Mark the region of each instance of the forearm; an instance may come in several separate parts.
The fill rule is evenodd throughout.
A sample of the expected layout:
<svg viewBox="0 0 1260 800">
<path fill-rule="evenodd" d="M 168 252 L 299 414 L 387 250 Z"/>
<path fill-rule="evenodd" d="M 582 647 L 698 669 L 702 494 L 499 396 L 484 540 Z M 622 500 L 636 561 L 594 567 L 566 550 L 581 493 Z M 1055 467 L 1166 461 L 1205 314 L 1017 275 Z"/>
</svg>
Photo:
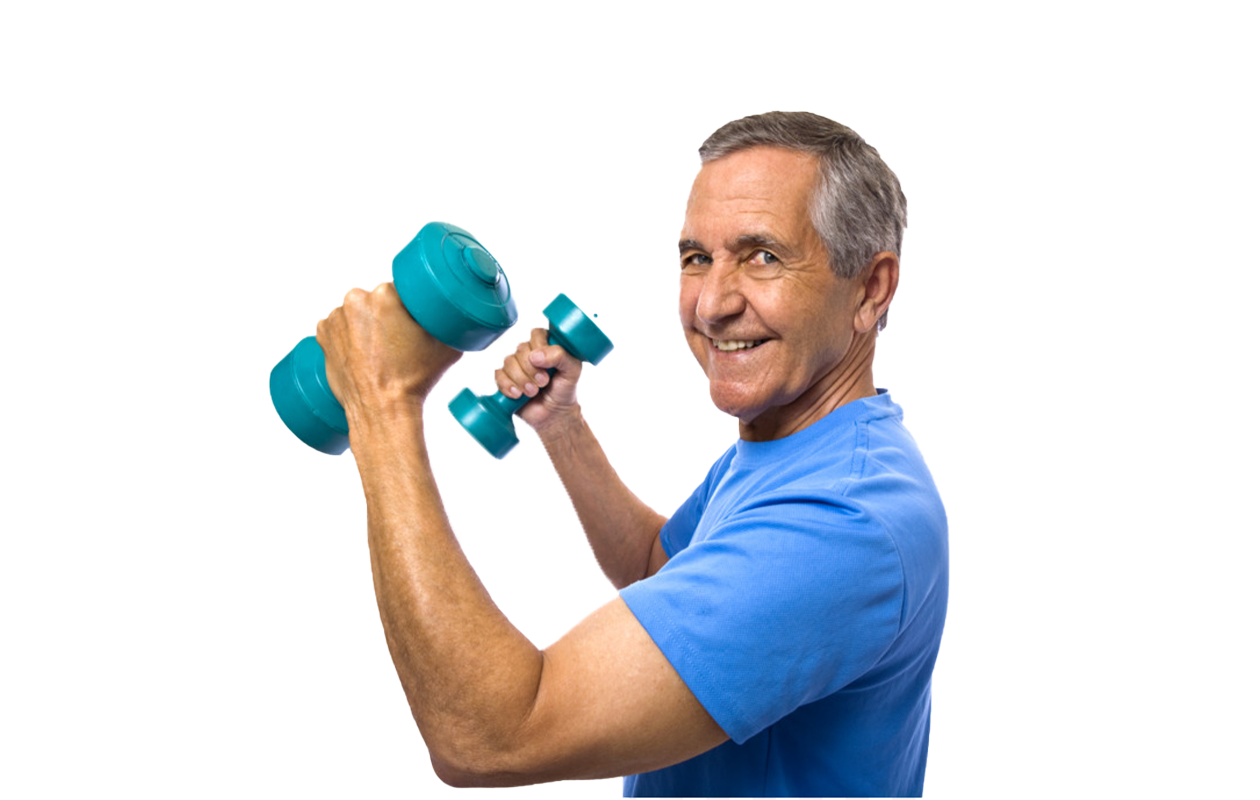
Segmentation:
<svg viewBox="0 0 1260 800">
<path fill-rule="evenodd" d="M 467 561 L 450 528 L 429 466 L 419 406 L 407 413 L 351 420 L 351 443 L 361 474 L 367 503 L 369 543 L 377 601 L 388 646 L 416 722 L 438 770 L 458 770 L 470 763 L 484 765 L 506 750 L 533 707 L 543 665 L 543 655 L 500 613 Z"/>
<path fill-rule="evenodd" d="M 598 562 L 606 575 L 618 589 L 646 577 L 654 542 L 667 519 L 651 509 L 628 488 L 616 473 L 599 443 L 581 415 L 580 408 L 538 433 L 571 499 Z"/>
</svg>

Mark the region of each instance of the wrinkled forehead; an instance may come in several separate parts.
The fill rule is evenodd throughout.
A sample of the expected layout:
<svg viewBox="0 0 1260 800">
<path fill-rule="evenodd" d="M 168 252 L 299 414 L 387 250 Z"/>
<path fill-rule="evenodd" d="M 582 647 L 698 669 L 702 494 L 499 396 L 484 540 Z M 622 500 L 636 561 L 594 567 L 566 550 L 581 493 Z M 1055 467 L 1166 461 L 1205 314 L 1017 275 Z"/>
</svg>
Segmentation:
<svg viewBox="0 0 1260 800">
<path fill-rule="evenodd" d="M 803 226 L 813 230 L 808 213 L 818 176 L 817 159 L 810 155 L 780 148 L 758 147 L 724 156 L 704 164 L 695 178 L 688 200 L 684 225 L 684 238 L 730 234 L 730 228 L 773 226 L 787 232 L 799 232 Z"/>
</svg>

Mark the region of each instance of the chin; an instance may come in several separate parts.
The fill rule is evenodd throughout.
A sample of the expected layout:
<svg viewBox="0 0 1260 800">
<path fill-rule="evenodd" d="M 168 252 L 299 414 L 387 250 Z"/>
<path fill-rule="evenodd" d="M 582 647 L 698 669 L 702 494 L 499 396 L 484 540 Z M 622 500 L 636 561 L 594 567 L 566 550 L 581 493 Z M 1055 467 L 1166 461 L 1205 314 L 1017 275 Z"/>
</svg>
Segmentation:
<svg viewBox="0 0 1260 800">
<path fill-rule="evenodd" d="M 765 409 L 746 393 L 731 387 L 723 387 L 710 384 L 710 395 L 713 403 L 719 410 L 744 422 L 752 421 Z"/>
</svg>

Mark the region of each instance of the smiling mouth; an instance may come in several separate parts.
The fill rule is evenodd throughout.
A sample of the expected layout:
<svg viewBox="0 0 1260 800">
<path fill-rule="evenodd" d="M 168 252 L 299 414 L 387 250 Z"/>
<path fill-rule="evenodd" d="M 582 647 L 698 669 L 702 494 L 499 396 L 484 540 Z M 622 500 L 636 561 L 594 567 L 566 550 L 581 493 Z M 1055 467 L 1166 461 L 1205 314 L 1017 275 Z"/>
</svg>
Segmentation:
<svg viewBox="0 0 1260 800">
<path fill-rule="evenodd" d="M 764 339 L 760 340 L 724 340 L 710 339 L 715 348 L 722 352 L 732 352 L 742 350 L 751 349 L 759 346 L 768 340 Z"/>
</svg>

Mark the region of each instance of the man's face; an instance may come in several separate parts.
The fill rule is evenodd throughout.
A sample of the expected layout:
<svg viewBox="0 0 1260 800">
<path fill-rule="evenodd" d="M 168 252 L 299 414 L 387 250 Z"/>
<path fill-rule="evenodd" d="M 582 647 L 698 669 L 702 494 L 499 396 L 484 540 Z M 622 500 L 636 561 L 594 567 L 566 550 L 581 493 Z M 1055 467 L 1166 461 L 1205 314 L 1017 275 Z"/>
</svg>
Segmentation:
<svg viewBox="0 0 1260 800">
<path fill-rule="evenodd" d="M 693 185 L 680 242 L 681 263 L 680 316 L 690 348 L 709 379 L 712 400 L 719 408 L 774 439 L 828 400 L 828 386 L 840 381 L 843 360 L 853 340 L 857 281 L 843 281 L 832 272 L 824 245 L 810 221 L 809 203 L 818 173 L 815 157 L 779 148 L 759 147 L 724 156 L 703 166 Z"/>
</svg>

